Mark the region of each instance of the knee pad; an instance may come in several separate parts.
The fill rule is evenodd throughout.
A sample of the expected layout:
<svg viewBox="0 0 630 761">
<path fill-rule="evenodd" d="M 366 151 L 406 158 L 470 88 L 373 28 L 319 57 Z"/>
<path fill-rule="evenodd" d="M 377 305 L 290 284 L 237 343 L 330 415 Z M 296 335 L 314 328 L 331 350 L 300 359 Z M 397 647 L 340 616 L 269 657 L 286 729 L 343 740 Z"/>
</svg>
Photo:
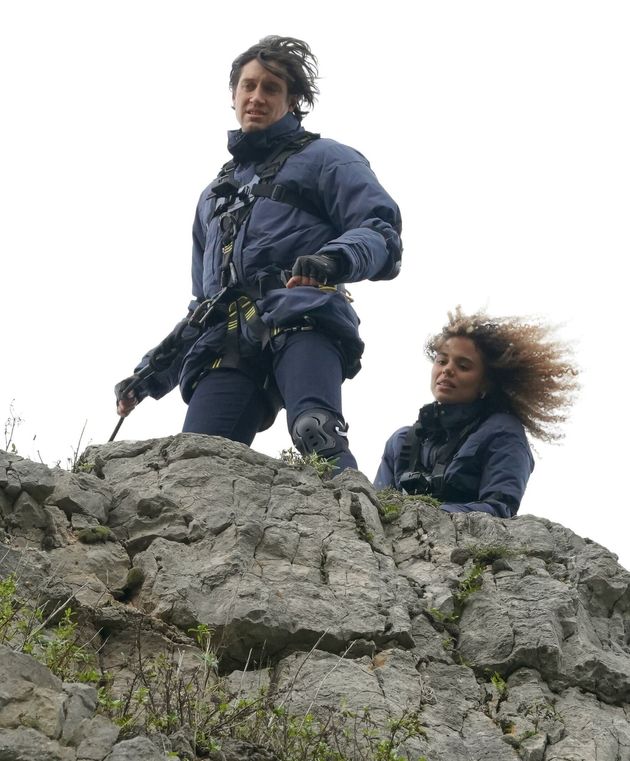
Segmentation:
<svg viewBox="0 0 630 761">
<path fill-rule="evenodd" d="M 314 452 L 323 457 L 330 458 L 349 450 L 347 436 L 348 426 L 343 420 L 338 418 L 329 411 L 322 409 L 313 409 L 299 415 L 292 426 L 291 437 L 295 446 L 302 455 Z"/>
</svg>

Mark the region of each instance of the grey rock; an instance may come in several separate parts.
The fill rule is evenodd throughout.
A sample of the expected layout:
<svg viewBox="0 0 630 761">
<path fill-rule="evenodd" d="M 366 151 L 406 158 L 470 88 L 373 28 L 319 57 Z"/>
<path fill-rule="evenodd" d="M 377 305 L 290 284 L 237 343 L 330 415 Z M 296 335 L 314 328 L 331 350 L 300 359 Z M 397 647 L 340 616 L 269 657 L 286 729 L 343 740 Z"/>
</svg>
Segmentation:
<svg viewBox="0 0 630 761">
<path fill-rule="evenodd" d="M 119 729 L 107 719 L 101 716 L 97 715 L 92 717 L 84 719 L 78 729 L 79 734 L 82 738 L 77 748 L 77 757 L 78 761 L 103 761 L 108 755 L 112 749 L 119 735 Z"/>
<path fill-rule="evenodd" d="M 61 509 L 69 516 L 78 514 L 92 517 L 100 523 L 105 523 L 107 516 L 112 505 L 112 492 L 109 486 L 92 474 L 75 474 L 64 471 L 58 471 L 55 478 L 54 489 L 47 499 L 47 504 L 55 505 Z"/>
<path fill-rule="evenodd" d="M 208 626 L 234 700 L 264 691 L 293 714 L 340 720 L 344 708 L 383 727 L 403 715 L 421 723 L 397 752 L 438 761 L 576 761 L 630 761 L 630 575 L 607 550 L 546 519 L 528 515 L 505 521 L 480 513 L 448 515 L 416 498 L 400 499 L 400 513 L 381 524 L 379 499 L 363 475 L 352 470 L 322 484 L 312 467 L 295 468 L 219 438 L 186 434 L 148 442 L 117 442 L 89 450 L 94 476 L 43 471 L 13 456 L 0 455 L 0 517 L 10 544 L 0 551 L 0 575 L 17 572 L 24 596 L 38 600 L 45 588 L 49 607 L 72 598 L 88 635 L 98 644 L 101 667 L 114 675 L 120 693 L 131 686 L 140 661 L 163 651 L 176 659 L 180 674 L 194 674 L 201 660 L 191 632 L 200 625 Z M 0 736 L 12 758 L 37 741 L 48 759 L 98 760 L 163 759 L 167 750 L 191 755 L 190 739 L 184 726 L 179 737 L 116 740 L 117 728 L 96 714 L 93 689 L 64 685 L 5 654 L 2 668 L 10 660 L 9 677 L 0 684 Z M 268 760 L 270 750 L 244 741 L 226 741 L 212 757 L 222 761 Z M 107 525 L 118 540 L 97 544 L 76 542 L 78 529 Z M 144 582 L 128 586 L 130 566 Z"/>
<path fill-rule="evenodd" d="M 65 696 L 61 681 L 51 674 L 49 670 L 29 656 L 15 652 L 0 644 L 0 673 L 4 674 L 0 686 L 0 727 L 8 729 L 17 729 L 24 723 L 24 719 L 28 716 L 28 721 L 26 725 L 51 739 L 56 740 L 60 737 L 63 728 Z"/>
<path fill-rule="evenodd" d="M 41 503 L 54 491 L 56 477 L 54 472 L 44 464 L 36 463 L 26 459 L 20 459 L 12 464 L 11 469 L 16 476 L 20 483 L 22 490 Z"/>
<path fill-rule="evenodd" d="M 81 727 L 86 719 L 91 719 L 97 707 L 97 693 L 94 688 L 86 684 L 64 683 L 63 688 L 67 696 L 64 705 L 65 717 L 62 734 L 62 739 L 65 744 L 77 746 L 82 738 Z"/>
<path fill-rule="evenodd" d="M 71 748 L 61 746 L 58 742 L 49 739 L 37 730 L 24 726 L 13 729 L 6 729 L 0 728 L 0 761 L 77 761 L 75 750 Z"/>
<path fill-rule="evenodd" d="M 95 688 L 81 684 L 64 684 L 45 667 L 29 655 L 15 652 L 0 644 L 0 672 L 3 676 L 0 686 L 0 759 L 21 761 L 102 761 L 112 749 L 120 730 L 106 718 L 95 714 L 97 706 L 97 694 Z"/>
<path fill-rule="evenodd" d="M 535 735 L 527 737 L 519 743 L 519 753 L 523 761 L 543 761 L 547 744 L 547 740 L 544 734 L 535 734 Z"/>
<path fill-rule="evenodd" d="M 50 519 L 41 504 L 26 492 L 22 491 L 13 504 L 12 509 L 7 522 L 11 529 L 11 533 L 17 538 L 22 538 L 25 542 L 39 545 L 49 525 Z"/>
<path fill-rule="evenodd" d="M 139 736 L 134 738 L 120 742 L 113 749 L 106 757 L 106 761 L 167 761 L 167 756 L 165 752 L 159 749 L 146 737 Z"/>
</svg>

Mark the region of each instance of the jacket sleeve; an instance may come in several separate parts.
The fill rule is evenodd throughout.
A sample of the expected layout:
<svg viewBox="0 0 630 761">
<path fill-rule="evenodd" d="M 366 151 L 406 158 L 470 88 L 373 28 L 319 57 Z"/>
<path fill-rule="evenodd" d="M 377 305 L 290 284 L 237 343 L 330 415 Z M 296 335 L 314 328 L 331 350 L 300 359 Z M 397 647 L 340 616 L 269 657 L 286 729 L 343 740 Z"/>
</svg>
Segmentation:
<svg viewBox="0 0 630 761">
<path fill-rule="evenodd" d="M 193 299 L 189 305 L 189 311 L 187 317 L 177 323 L 173 329 L 158 345 L 147 352 L 133 371 L 137 374 L 153 361 L 158 360 L 155 367 L 138 388 L 138 396 L 143 399 L 148 395 L 158 400 L 178 385 L 179 375 L 183 360 L 188 351 L 199 336 L 199 331 L 187 325 L 188 319 L 199 302 Z M 176 349 L 176 350 L 168 365 L 161 368 L 159 364 L 159 356 Z"/>
<path fill-rule="evenodd" d="M 399 489 L 399 485 L 396 476 L 396 466 L 408 427 L 399 429 L 387 440 L 382 457 L 380 465 L 373 483 L 375 489 L 379 490 L 391 487 Z"/>
<path fill-rule="evenodd" d="M 349 152 L 342 157 L 337 155 L 337 160 L 325 163 L 319 178 L 319 195 L 328 216 L 339 235 L 320 248 L 317 253 L 341 253 L 345 259 L 345 282 L 355 282 L 367 279 L 375 280 L 392 279 L 399 274 L 402 251 L 402 245 L 400 237 L 402 225 L 400 212 L 396 204 L 379 183 L 368 163 L 358 152 L 340 145 L 336 147 Z"/>
<path fill-rule="evenodd" d="M 480 483 L 478 500 L 466 503 L 445 503 L 440 507 L 448 513 L 480 511 L 502 518 L 512 518 L 517 512 L 529 478 L 534 466 L 533 459 L 524 433 L 509 430 L 497 433 L 489 442 L 485 453 Z"/>
<path fill-rule="evenodd" d="M 203 191 L 197 207 L 193 226 L 192 285 L 193 297 L 188 306 L 188 313 L 186 317 L 175 325 L 172 331 L 158 345 L 147 352 L 133 371 L 137 373 L 144 369 L 158 353 L 162 353 L 172 347 L 177 334 L 181 331 L 180 340 L 180 345 L 169 366 L 153 372 L 138 388 L 138 395 L 142 398 L 149 396 L 158 399 L 170 392 L 178 383 L 180 370 L 184 359 L 189 349 L 199 336 L 199 332 L 192 328 L 184 326 L 193 311 L 203 300 L 203 259 L 205 244 L 204 215 L 208 213 L 203 200 L 207 197 L 207 191 Z"/>
<path fill-rule="evenodd" d="M 192 274 L 192 293 L 195 299 L 198 303 L 204 300 L 203 289 L 203 261 L 206 239 L 206 220 L 210 213 L 210 207 L 204 200 L 207 196 L 207 188 L 201 195 L 196 209 L 192 233 L 193 242 L 191 276 Z M 189 304 L 189 309 L 194 308 Z"/>
</svg>

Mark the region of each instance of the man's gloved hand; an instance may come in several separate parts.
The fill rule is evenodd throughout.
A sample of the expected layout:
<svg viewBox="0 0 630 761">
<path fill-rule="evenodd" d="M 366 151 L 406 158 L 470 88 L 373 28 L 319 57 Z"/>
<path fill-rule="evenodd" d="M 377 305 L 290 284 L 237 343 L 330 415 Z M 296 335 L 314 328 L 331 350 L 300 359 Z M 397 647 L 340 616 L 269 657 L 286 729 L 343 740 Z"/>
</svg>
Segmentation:
<svg viewBox="0 0 630 761">
<path fill-rule="evenodd" d="M 300 285 L 309 285 L 313 286 L 340 283 L 343 279 L 344 271 L 342 255 L 320 253 L 298 257 L 292 269 L 292 276 L 287 284 L 288 288 Z"/>
<path fill-rule="evenodd" d="M 125 417 L 139 404 L 143 397 L 139 390 L 133 386 L 138 383 L 141 378 L 136 374 L 128 377 L 116 384 L 114 391 L 116 396 L 117 404 L 117 411 L 120 417 Z"/>
</svg>

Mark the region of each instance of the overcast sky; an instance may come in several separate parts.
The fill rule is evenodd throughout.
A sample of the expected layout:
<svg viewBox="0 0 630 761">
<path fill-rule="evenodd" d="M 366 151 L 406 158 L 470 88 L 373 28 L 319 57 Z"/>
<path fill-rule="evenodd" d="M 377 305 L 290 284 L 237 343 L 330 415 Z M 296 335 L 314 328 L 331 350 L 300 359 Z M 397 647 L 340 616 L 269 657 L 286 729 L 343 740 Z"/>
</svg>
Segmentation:
<svg viewBox="0 0 630 761">
<path fill-rule="evenodd" d="M 3 326 L 0 413 L 6 419 L 11 402 L 23 421 L 14 439 L 20 453 L 50 463 L 70 457 L 87 419 L 83 444 L 105 442 L 116 424 L 113 388 L 185 313 L 190 296 L 191 225 L 198 195 L 227 158 L 225 130 L 236 127 L 227 82 L 231 59 L 267 33 L 306 38 L 319 58 L 321 97 L 304 126 L 360 149 L 403 211 L 405 249 L 402 275 L 395 281 L 351 286 L 367 347 L 361 374 L 344 386 L 344 406 L 359 467 L 372 479 L 386 439 L 397 427 L 414 422 L 420 405 L 429 402 L 429 367 L 420 350 L 427 335 L 438 330 L 455 304 L 496 314 L 539 315 L 564 325 L 562 334 L 574 342 L 584 385 L 562 445 L 536 445 L 537 464 L 520 511 L 546 517 L 607 546 L 630 569 L 628 474 L 630 417 L 625 396 L 629 377 L 626 261 L 630 248 L 630 6 L 627 2 L 530 0 L 525 2 L 255 2 L 108 0 L 22 0 L 1 5 L 0 235 Z M 118 438 L 142 439 L 179 432 L 186 410 L 177 390 L 161 401 L 146 400 L 124 423 Z M 275 456 L 290 444 L 283 413 L 272 430 L 256 438 L 254 449 Z"/>
</svg>

